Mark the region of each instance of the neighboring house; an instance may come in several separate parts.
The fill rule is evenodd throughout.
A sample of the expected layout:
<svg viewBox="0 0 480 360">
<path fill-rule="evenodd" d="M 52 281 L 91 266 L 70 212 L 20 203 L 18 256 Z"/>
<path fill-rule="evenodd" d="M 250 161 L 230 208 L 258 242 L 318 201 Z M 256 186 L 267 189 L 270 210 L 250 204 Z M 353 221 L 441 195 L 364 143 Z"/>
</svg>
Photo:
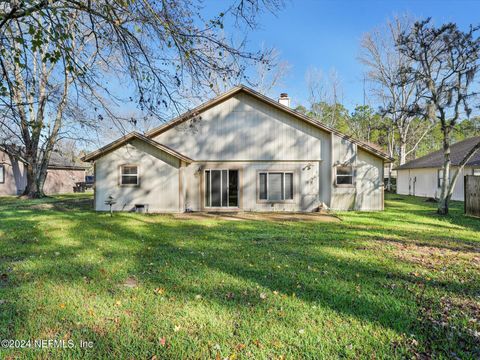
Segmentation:
<svg viewBox="0 0 480 360">
<path fill-rule="evenodd" d="M 443 174 L 442 170 L 444 159 L 443 150 L 438 150 L 427 155 L 411 161 L 397 167 L 397 193 L 400 194 L 436 198 L 440 196 Z M 480 176 L 480 151 L 477 151 L 463 169 L 463 173 L 459 176 L 453 192 L 452 199 L 455 200 L 464 201 L 464 175 L 476 175 Z M 451 145 L 451 161 L 452 165 L 450 173 L 450 179 L 455 174 L 461 161 L 470 150 L 480 141 L 480 137 L 476 136 Z"/>
<path fill-rule="evenodd" d="M 351 138 L 289 108 L 287 95 L 282 93 L 279 103 L 244 86 L 238 86 L 169 122 L 142 135 L 138 133 L 131 133 L 85 156 L 83 160 L 95 162 L 95 209 L 102 212 L 110 209 L 105 203 L 110 196 L 114 201 L 113 210 L 131 211 L 140 208 L 152 212 L 213 211 L 232 210 L 259 211 L 314 211 L 325 205 L 338 210 L 382 210 L 384 205 L 383 174 L 384 163 L 392 160 L 385 153 L 370 145 Z"/>
<path fill-rule="evenodd" d="M 63 158 L 56 153 L 53 153 L 51 161 L 48 167 L 46 180 L 44 186 L 44 192 L 48 195 L 54 194 L 69 193 L 73 192 L 73 188 L 77 182 L 84 182 L 86 167 L 76 165 L 67 159 Z M 27 183 L 26 168 L 27 161 L 9 148 L 4 146 L 0 146 L 0 196 L 5 195 L 19 195 L 23 193 Z"/>
</svg>

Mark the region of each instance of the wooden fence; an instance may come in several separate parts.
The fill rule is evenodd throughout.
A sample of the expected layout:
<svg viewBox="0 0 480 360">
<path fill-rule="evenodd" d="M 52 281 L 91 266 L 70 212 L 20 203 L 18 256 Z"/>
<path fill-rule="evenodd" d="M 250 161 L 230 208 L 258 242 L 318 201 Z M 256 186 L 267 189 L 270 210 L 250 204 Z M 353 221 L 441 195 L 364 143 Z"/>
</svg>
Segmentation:
<svg viewBox="0 0 480 360">
<path fill-rule="evenodd" d="M 465 214 L 471 216 L 480 217 L 480 176 L 467 175 L 465 176 L 464 189 L 464 202 Z"/>
</svg>

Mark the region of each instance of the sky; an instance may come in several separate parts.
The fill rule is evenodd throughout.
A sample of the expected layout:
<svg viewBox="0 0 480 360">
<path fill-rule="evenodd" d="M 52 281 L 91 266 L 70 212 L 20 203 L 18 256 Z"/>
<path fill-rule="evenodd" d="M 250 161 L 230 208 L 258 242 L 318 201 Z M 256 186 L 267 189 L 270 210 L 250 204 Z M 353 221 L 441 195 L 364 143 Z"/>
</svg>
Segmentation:
<svg viewBox="0 0 480 360">
<path fill-rule="evenodd" d="M 291 64 L 291 69 L 281 88 L 275 89 L 278 93 L 287 92 L 292 100 L 293 105 L 306 102 L 307 98 L 305 75 L 309 68 L 316 68 L 325 73 L 335 69 L 341 81 L 343 92 L 343 104 L 352 111 L 356 104 L 363 104 L 363 78 L 364 68 L 358 60 L 360 49 L 360 40 L 363 34 L 383 24 L 394 16 L 408 14 L 415 18 L 422 19 L 431 16 L 436 26 L 448 22 L 455 22 L 462 28 L 466 29 L 471 24 L 480 24 L 480 0 L 415 0 L 393 0 L 387 1 L 369 0 L 285 0 L 285 7 L 275 14 L 263 13 L 259 19 L 260 27 L 249 34 L 249 46 L 257 48 L 264 44 L 268 47 L 273 47 L 280 51 L 281 58 Z M 367 98 L 367 103 L 374 104 L 374 99 Z"/>
</svg>

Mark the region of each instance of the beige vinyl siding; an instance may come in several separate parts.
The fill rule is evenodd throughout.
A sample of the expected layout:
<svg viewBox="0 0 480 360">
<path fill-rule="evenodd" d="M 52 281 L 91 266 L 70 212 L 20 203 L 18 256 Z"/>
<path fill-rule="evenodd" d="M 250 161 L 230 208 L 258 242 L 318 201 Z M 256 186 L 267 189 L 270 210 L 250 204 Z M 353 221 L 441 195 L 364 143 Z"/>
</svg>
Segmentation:
<svg viewBox="0 0 480 360">
<path fill-rule="evenodd" d="M 330 208 L 337 210 L 353 210 L 355 207 L 355 199 L 356 195 L 355 186 L 347 187 L 339 187 L 335 185 L 335 166 L 345 164 L 352 165 L 355 173 L 356 161 L 356 154 L 357 148 L 355 144 L 339 137 L 334 134 L 331 135 L 332 149 L 332 155 L 329 168 L 330 168 L 330 175 L 329 184 L 332 190 L 331 193 Z"/>
<path fill-rule="evenodd" d="M 258 100 L 247 94 L 239 94 L 201 113 L 196 117 L 168 130 L 153 139 L 168 146 L 198 162 L 204 163 L 209 161 L 280 162 L 299 161 L 305 164 L 312 162 L 318 170 L 316 174 L 316 185 L 315 196 L 318 203 L 323 202 L 329 205 L 331 193 L 330 183 L 331 171 L 329 164 L 331 156 L 330 134 Z M 186 196 L 187 207 L 197 210 L 200 206 L 198 197 L 189 190 Z M 188 183 L 199 181 L 186 174 Z M 309 204 L 308 200 L 304 197 L 303 204 Z"/>
<path fill-rule="evenodd" d="M 153 139 L 197 161 L 273 161 L 320 160 L 329 154 L 321 154 L 325 149 L 320 143 L 329 141 L 330 134 L 277 109 L 246 94 L 238 94 L 212 108 L 208 109 L 197 116 L 159 135 Z"/>
<path fill-rule="evenodd" d="M 204 169 L 212 169 L 239 170 L 240 197 L 239 208 L 246 211 L 313 211 L 319 204 L 319 179 L 318 175 L 319 167 L 319 161 L 315 162 L 215 162 L 195 163 L 190 165 L 185 168 L 185 175 L 187 183 L 186 196 L 186 207 L 191 210 L 198 211 L 207 210 L 204 205 Z M 272 202 L 259 200 L 258 195 L 258 176 L 261 171 L 276 172 L 293 172 L 293 200 Z"/>
<path fill-rule="evenodd" d="M 180 160 L 150 145 L 138 140 L 132 141 L 98 159 L 96 163 L 95 195 L 95 210 L 100 211 L 106 211 L 110 208 L 104 203 L 111 194 L 117 203 L 112 208 L 117 211 L 128 211 L 134 209 L 135 204 L 145 204 L 150 212 L 173 212 L 184 211 L 180 207 L 180 179 L 179 174 Z M 120 186 L 120 166 L 133 163 L 139 167 L 140 181 L 139 186 Z"/>
<path fill-rule="evenodd" d="M 366 152 L 361 149 L 358 149 L 358 158 L 356 164 L 356 180 L 355 184 L 356 190 L 356 195 L 355 210 L 383 210 L 383 198 L 384 194 L 383 173 L 383 162 L 381 159 Z"/>
<path fill-rule="evenodd" d="M 341 210 L 383 210 L 383 159 L 359 149 L 355 143 L 309 124 L 246 93 L 239 93 L 201 112 L 191 119 L 168 129 L 152 139 L 192 159 L 193 163 L 177 169 L 180 165 L 177 159 L 166 162 L 170 167 L 169 173 L 161 173 L 166 171 L 165 163 L 155 162 L 162 157 L 152 154 L 150 147 L 137 140 L 135 149 L 125 146 L 96 160 L 97 186 L 96 209 L 107 210 L 103 203 L 110 193 L 120 199 L 115 210 L 130 210 L 135 203 L 146 203 L 156 211 L 182 211 L 186 209 L 197 211 L 212 210 L 204 205 L 204 169 L 239 170 L 239 182 L 240 190 L 239 209 L 247 211 L 313 211 L 324 203 L 331 208 Z M 267 202 L 258 200 L 258 174 L 262 171 L 293 172 L 294 199 L 290 201 Z M 144 165 L 141 166 L 140 189 L 117 187 L 116 175 L 108 175 L 121 164 L 137 163 L 148 160 L 149 178 L 148 188 L 145 182 Z M 350 188 L 334 186 L 334 164 L 351 163 L 356 171 L 355 184 Z M 169 180 L 169 176 L 177 177 L 177 181 Z M 140 155 L 144 150 L 145 156 Z M 213 210 L 226 210 L 218 208 Z"/>
<path fill-rule="evenodd" d="M 331 208 L 338 210 L 383 210 L 383 160 L 363 150 L 353 143 L 332 133 L 332 144 L 331 178 L 330 182 L 332 189 Z M 335 167 L 342 164 L 348 164 L 353 166 L 354 170 L 354 184 L 351 186 L 337 186 L 335 183 Z"/>
</svg>

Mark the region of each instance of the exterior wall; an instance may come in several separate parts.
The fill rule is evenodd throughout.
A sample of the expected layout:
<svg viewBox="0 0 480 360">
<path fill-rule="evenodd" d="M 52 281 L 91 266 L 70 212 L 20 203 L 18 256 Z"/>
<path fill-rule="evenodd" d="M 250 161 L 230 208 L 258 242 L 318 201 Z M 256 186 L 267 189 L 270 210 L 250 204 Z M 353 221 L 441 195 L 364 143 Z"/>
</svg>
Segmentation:
<svg viewBox="0 0 480 360">
<path fill-rule="evenodd" d="M 26 186 L 26 171 L 25 167 L 23 163 L 13 158 L 6 153 L 0 150 L 0 164 L 4 165 L 5 177 L 5 182 L 0 184 L 0 195 L 17 195 L 22 193 Z"/>
<path fill-rule="evenodd" d="M 358 156 L 356 166 L 356 182 L 355 180 L 356 195 L 355 210 L 383 210 L 384 202 L 384 179 L 383 172 L 384 168 L 383 164 L 383 160 L 361 149 L 358 149 Z"/>
<path fill-rule="evenodd" d="M 100 211 L 108 211 L 109 207 L 104 203 L 111 194 L 117 203 L 112 208 L 116 211 L 126 211 L 133 210 L 136 204 L 145 204 L 149 212 L 180 212 L 180 178 L 179 174 L 180 160 L 156 148 L 137 140 L 132 140 L 130 143 L 113 151 L 98 159 L 95 166 L 96 171 L 95 188 L 95 210 Z M 139 166 L 140 180 L 139 186 L 120 186 L 120 165 L 135 164 Z"/>
<path fill-rule="evenodd" d="M 332 140 L 333 148 L 332 155 L 331 186 L 332 190 L 331 207 L 336 210 L 383 210 L 383 169 L 384 167 L 383 160 L 359 148 L 348 140 L 332 134 Z M 337 186 L 335 183 L 335 174 L 334 167 L 343 164 L 349 164 L 353 165 L 355 174 L 354 179 L 354 185 L 350 186 Z"/>
<path fill-rule="evenodd" d="M 295 161 L 299 160 L 314 161 L 329 158 L 329 146 L 321 146 L 330 142 L 330 134 L 258 100 L 248 94 L 239 94 L 211 108 L 206 110 L 197 117 L 171 128 L 153 139 L 199 162 L 210 161 Z"/>
<path fill-rule="evenodd" d="M 72 193 L 76 182 L 85 182 L 85 170 L 55 169 L 49 168 L 47 171 L 47 175 L 44 186 L 44 192 L 48 195 L 55 194 Z"/>
<path fill-rule="evenodd" d="M 438 168 L 422 168 L 418 169 L 412 169 L 398 170 L 397 183 L 397 193 L 404 195 L 412 195 L 422 197 L 427 197 L 438 198 L 440 194 L 441 190 L 438 186 L 438 180 L 437 176 Z M 451 200 L 464 201 L 464 176 L 473 174 L 473 167 L 465 167 L 462 173 L 457 180 Z M 450 178 L 457 171 L 457 167 L 452 167 Z"/>
<path fill-rule="evenodd" d="M 247 94 L 239 94 L 222 103 L 201 113 L 197 118 L 189 120 L 170 129 L 153 139 L 201 163 L 223 161 L 256 162 L 280 162 L 299 161 L 305 163 L 315 162 L 318 167 L 317 181 L 318 187 L 318 202 L 323 202 L 330 207 L 331 201 L 331 188 L 330 184 L 331 176 L 331 134 L 315 127 L 268 105 Z M 190 195 L 189 203 L 196 203 Z M 199 208 L 196 204 L 191 208 Z"/>
<path fill-rule="evenodd" d="M 201 113 L 194 118 L 167 130 L 153 139 L 195 160 L 193 164 L 183 167 L 178 160 L 137 140 L 130 145 L 122 147 L 96 160 L 96 193 L 95 206 L 97 210 L 109 210 L 103 203 L 110 194 L 117 200 L 114 210 L 130 210 L 137 204 L 148 203 L 150 211 L 225 210 L 221 208 L 213 209 L 204 207 L 204 169 L 239 169 L 240 185 L 240 209 L 248 211 L 313 211 L 323 203 L 337 210 L 383 210 L 383 160 L 360 149 L 354 143 L 306 123 L 247 94 L 241 93 Z M 294 172 L 294 201 L 271 203 L 258 201 L 258 171 L 270 171 L 281 170 Z M 118 183 L 119 165 L 138 162 L 142 169 L 148 169 L 148 175 L 141 170 L 141 185 L 137 188 L 120 187 Z M 356 167 L 356 184 L 350 188 L 334 187 L 334 164 L 350 163 Z"/>
<path fill-rule="evenodd" d="M 186 169 L 185 177 L 187 182 L 186 197 L 186 208 L 194 211 L 217 210 L 220 208 L 205 208 L 204 181 L 204 171 L 208 169 L 222 169 L 239 170 L 239 183 L 240 187 L 239 200 L 239 209 L 247 211 L 312 211 L 319 206 L 320 202 L 318 189 L 319 189 L 319 161 L 313 162 L 214 162 L 194 163 L 189 165 Z M 293 172 L 293 187 L 294 199 L 289 201 L 271 202 L 262 201 L 258 200 L 258 171 L 284 171 Z"/>
</svg>

